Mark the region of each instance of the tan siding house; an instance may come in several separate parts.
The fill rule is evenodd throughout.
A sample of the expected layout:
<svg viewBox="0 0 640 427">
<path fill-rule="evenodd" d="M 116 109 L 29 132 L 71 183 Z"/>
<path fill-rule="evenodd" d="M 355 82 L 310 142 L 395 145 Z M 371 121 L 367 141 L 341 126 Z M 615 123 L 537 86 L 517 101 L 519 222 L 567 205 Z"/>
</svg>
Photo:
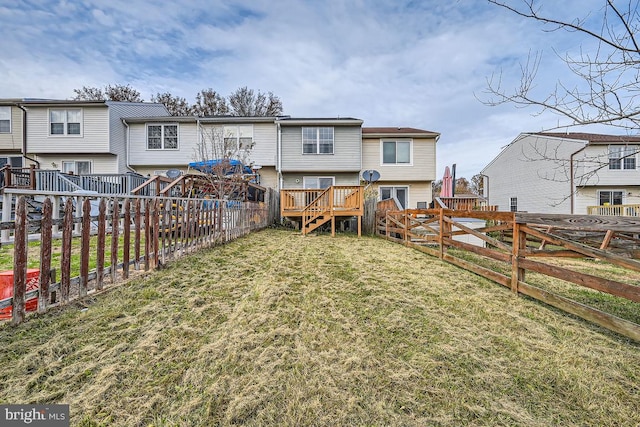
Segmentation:
<svg viewBox="0 0 640 427">
<path fill-rule="evenodd" d="M 371 186 L 378 191 L 378 198 L 383 199 L 394 197 L 404 208 L 426 207 L 432 200 L 432 183 L 436 178 L 436 144 L 440 134 L 435 132 L 412 128 L 390 127 L 380 127 L 374 128 L 362 127 L 362 142 L 363 170 L 374 170 L 380 172 L 380 179 Z"/>
<path fill-rule="evenodd" d="M 23 120 L 23 111 L 14 103 L 18 100 L 0 100 L 0 167 L 8 164 L 14 167 L 23 167 L 24 163 L 22 153 L 24 141 Z"/>
</svg>

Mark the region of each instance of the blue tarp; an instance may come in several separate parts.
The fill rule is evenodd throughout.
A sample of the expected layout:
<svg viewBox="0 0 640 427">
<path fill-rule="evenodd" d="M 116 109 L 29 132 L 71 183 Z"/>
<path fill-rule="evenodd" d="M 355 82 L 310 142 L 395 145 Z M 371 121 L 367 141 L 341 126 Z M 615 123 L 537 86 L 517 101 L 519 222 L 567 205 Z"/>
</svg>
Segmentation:
<svg viewBox="0 0 640 427">
<path fill-rule="evenodd" d="M 239 173 L 242 174 L 253 174 L 252 169 L 248 166 L 244 165 L 238 160 L 213 159 L 204 161 L 192 162 L 188 164 L 189 167 L 204 173 L 217 173 L 221 171 L 217 169 L 220 165 L 224 165 L 222 172 L 226 175 L 230 175 Z"/>
</svg>

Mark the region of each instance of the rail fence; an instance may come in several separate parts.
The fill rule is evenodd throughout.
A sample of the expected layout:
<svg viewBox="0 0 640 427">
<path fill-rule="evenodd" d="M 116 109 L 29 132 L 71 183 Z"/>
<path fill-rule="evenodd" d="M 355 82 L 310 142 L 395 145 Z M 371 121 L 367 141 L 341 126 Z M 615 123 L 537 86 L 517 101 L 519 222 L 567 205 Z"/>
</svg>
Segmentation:
<svg viewBox="0 0 640 427">
<path fill-rule="evenodd" d="M 37 311 L 42 314 L 55 306 L 62 305 L 127 279 L 132 270 L 152 270 L 168 261 L 200 249 L 227 242 L 269 225 L 269 208 L 267 203 L 211 200 L 204 199 L 80 196 L 71 193 L 59 195 L 43 199 L 40 217 L 34 220 L 28 216 L 28 201 L 33 195 L 16 195 L 14 221 L 0 223 L 0 230 L 10 235 L 14 251 L 12 297 L 0 300 L 0 313 L 7 313 L 10 306 L 12 324 L 19 324 L 26 319 L 25 307 L 34 306 L 37 299 Z M 30 247 L 29 241 L 38 239 L 39 246 Z M 37 275 L 37 282 L 32 275 L 34 271 Z"/>
<path fill-rule="evenodd" d="M 416 209 L 399 211 L 390 205 L 380 201 L 376 214 L 376 231 L 380 236 L 416 249 L 468 270 L 509 288 L 516 294 L 523 294 L 640 342 L 640 325 L 550 291 L 537 281 L 540 276 L 527 274 L 533 272 L 564 281 L 570 284 L 622 298 L 636 304 L 640 303 L 640 276 L 632 274 L 633 279 L 622 279 L 604 271 L 600 276 L 584 272 L 561 263 L 552 262 L 553 258 L 586 258 L 600 260 L 636 272 L 640 272 L 640 262 L 636 260 L 640 246 L 640 220 L 626 217 L 526 214 L 503 212 L 458 211 L 444 209 Z M 631 311 L 638 313 L 635 307 Z"/>
</svg>

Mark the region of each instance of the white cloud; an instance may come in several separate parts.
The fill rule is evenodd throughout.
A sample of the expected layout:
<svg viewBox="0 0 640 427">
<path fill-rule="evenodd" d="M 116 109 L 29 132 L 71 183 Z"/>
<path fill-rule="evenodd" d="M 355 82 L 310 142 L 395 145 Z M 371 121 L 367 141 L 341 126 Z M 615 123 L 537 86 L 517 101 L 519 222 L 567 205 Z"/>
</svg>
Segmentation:
<svg viewBox="0 0 640 427">
<path fill-rule="evenodd" d="M 487 76 L 502 69 L 505 86 L 514 87 L 519 81 L 519 62 L 526 59 L 527 52 L 546 49 L 540 87 L 548 87 L 563 72 L 548 46 L 551 42 L 565 49 L 574 49 L 580 44 L 566 32 L 543 33 L 540 26 L 478 0 L 399 2 L 368 0 L 341 1 L 193 0 L 183 1 L 85 0 L 81 3 L 63 0 L 58 3 L 20 4 L 0 7 L 0 25 L 3 29 L 3 54 L 0 58 L 0 97 L 72 97 L 74 88 L 114 83 L 131 84 L 148 100 L 152 94 L 168 91 L 192 101 L 199 89 L 211 87 L 225 95 L 242 86 L 273 92 L 282 99 L 287 114 L 303 116 L 351 116 L 365 119 L 365 126 L 411 126 L 443 133 L 438 146 L 438 171 L 455 162 L 460 174 L 469 178 L 522 131 L 538 130 L 558 119 L 547 116 L 532 117 L 533 110 L 519 110 L 509 106 L 490 108 L 479 103 Z M 567 0 L 560 3 L 547 1 L 543 7 L 558 9 L 553 13 L 584 14 L 601 6 L 599 0 Z"/>
</svg>

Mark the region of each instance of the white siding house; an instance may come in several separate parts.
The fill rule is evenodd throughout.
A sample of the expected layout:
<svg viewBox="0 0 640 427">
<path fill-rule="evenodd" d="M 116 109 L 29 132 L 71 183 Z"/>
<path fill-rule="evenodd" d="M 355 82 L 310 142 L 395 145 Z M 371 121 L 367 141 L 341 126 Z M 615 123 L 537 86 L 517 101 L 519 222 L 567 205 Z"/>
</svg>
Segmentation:
<svg viewBox="0 0 640 427">
<path fill-rule="evenodd" d="M 26 100 L 19 103 L 26 111 L 26 150 L 29 156 L 34 158 L 40 165 L 40 169 L 58 169 L 64 172 L 85 173 L 127 173 L 127 153 L 124 124 L 121 119 L 126 116 L 166 116 L 168 112 L 163 104 L 104 101 L 66 101 Z"/>
<path fill-rule="evenodd" d="M 208 160 L 198 149 L 203 145 L 210 145 L 211 141 L 216 138 L 235 139 L 238 145 L 250 147 L 243 161 L 247 164 L 259 166 L 260 182 L 262 186 L 276 187 L 277 183 L 275 170 L 277 150 L 277 130 L 274 117 L 236 117 L 226 116 L 201 118 L 192 116 L 178 117 L 165 116 L 161 117 L 125 118 L 128 129 L 130 164 L 137 172 L 145 175 L 165 172 L 169 169 L 177 169 L 187 173 L 189 162 Z"/>
<path fill-rule="evenodd" d="M 499 210 L 506 210 L 542 213 L 587 214 L 587 206 L 640 203 L 640 171 L 638 167 L 637 154 L 640 147 L 640 137 L 579 133 L 523 133 L 502 150 L 500 154 L 481 171 L 484 176 L 484 195 L 492 205 L 497 205 Z"/>
</svg>

